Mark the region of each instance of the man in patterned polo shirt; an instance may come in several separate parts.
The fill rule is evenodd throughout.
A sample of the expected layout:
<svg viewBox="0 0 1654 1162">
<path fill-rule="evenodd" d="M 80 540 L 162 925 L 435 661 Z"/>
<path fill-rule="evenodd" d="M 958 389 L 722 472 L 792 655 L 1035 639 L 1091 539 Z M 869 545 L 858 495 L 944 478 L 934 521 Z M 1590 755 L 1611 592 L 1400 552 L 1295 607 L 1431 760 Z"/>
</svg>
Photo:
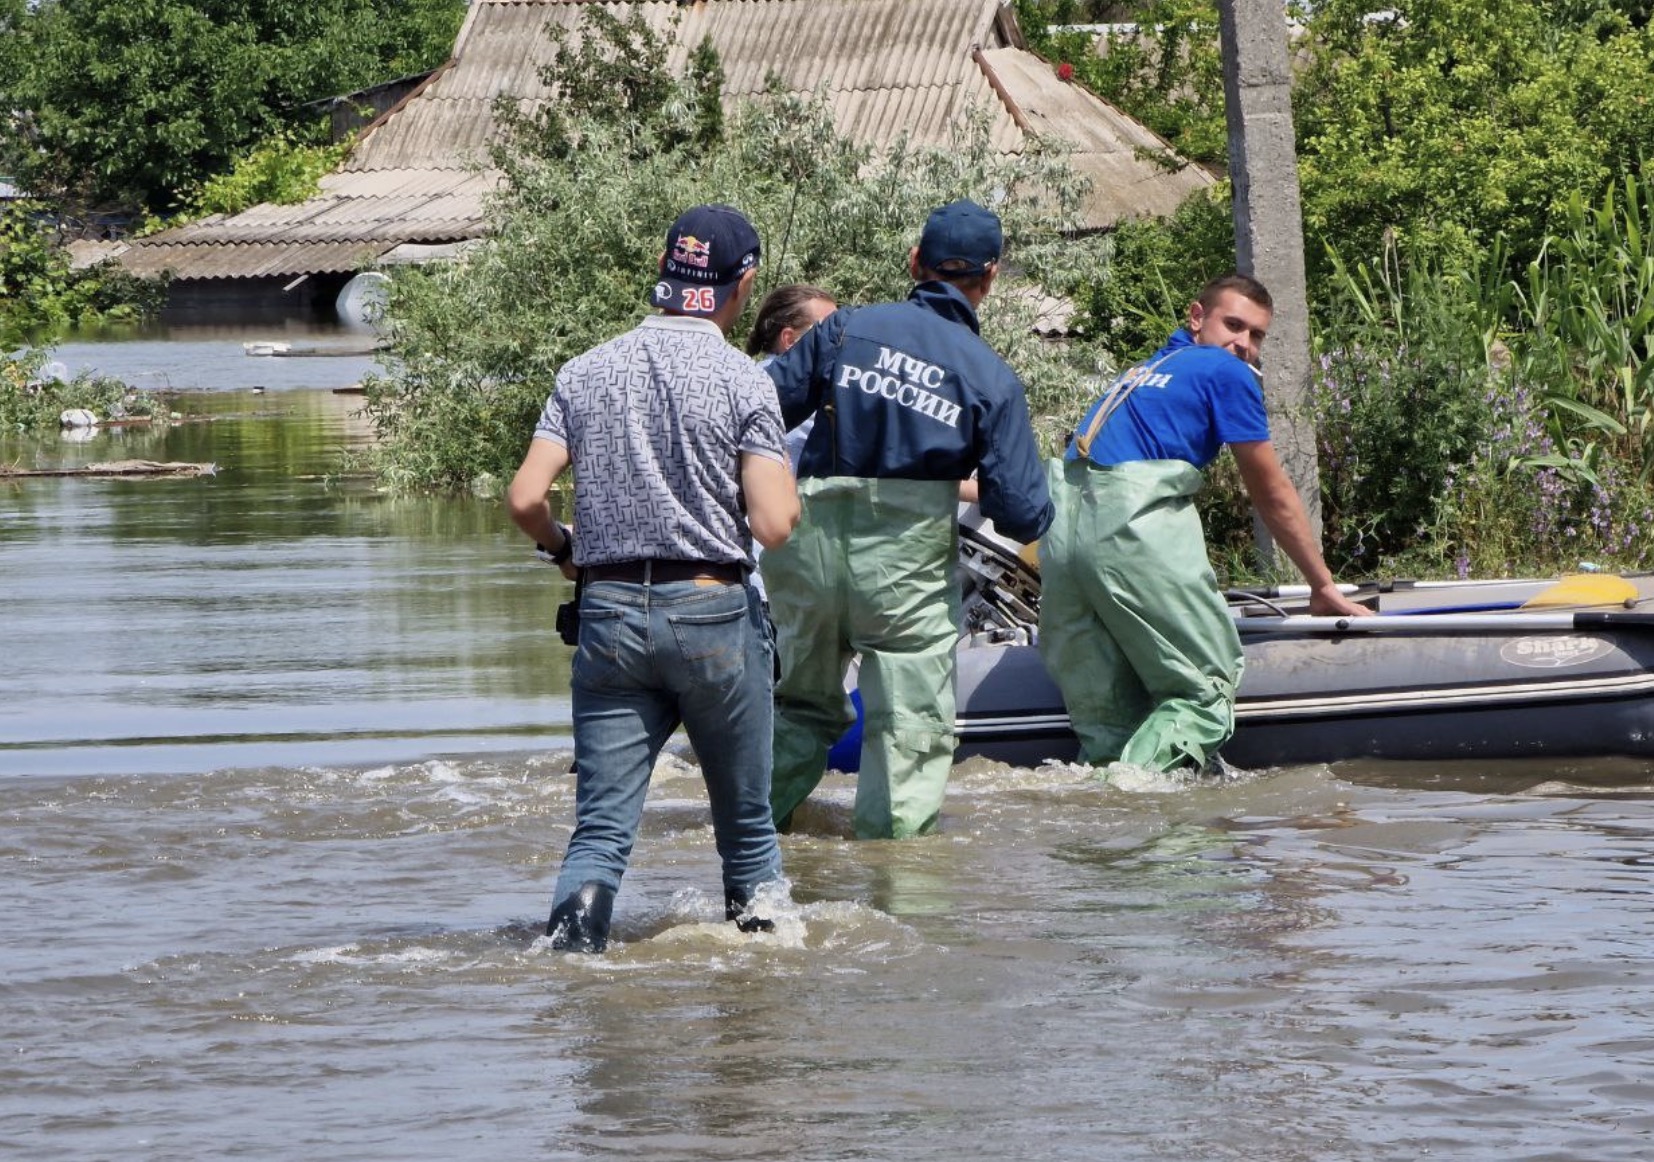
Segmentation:
<svg viewBox="0 0 1654 1162">
<path fill-rule="evenodd" d="M 613 903 L 634 843 L 654 762 L 672 731 L 684 725 L 707 784 L 728 917 L 747 932 L 771 926 L 753 905 L 760 886 L 781 880 L 781 860 L 769 806 L 774 646 L 756 594 L 748 583 L 754 538 L 768 550 L 785 543 L 800 515 L 778 404 L 771 381 L 725 339 L 750 298 L 760 252 L 759 238 L 747 220 L 731 207 L 712 205 L 687 210 L 669 230 L 651 300 L 662 314 L 564 364 L 507 498 L 512 520 L 572 577 L 582 576 L 578 639 L 571 680 L 577 777 L 576 820 L 556 884 L 547 932 L 555 949 L 600 953 L 607 943 Z M 546 493 L 572 464 L 576 537 L 553 519 Z"/>
</svg>

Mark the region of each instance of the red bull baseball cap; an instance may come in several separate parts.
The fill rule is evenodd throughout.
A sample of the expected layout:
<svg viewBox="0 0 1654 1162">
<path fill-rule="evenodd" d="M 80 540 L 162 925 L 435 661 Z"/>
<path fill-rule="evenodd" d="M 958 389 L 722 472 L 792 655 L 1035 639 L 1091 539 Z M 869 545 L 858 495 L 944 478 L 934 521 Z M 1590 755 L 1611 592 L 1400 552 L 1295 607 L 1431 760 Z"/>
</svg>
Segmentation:
<svg viewBox="0 0 1654 1162">
<path fill-rule="evenodd" d="M 667 232 L 665 252 L 658 281 L 654 285 L 650 299 L 652 306 L 678 313 L 701 316 L 713 314 L 728 300 L 745 272 L 757 266 L 761 250 L 759 236 L 748 220 L 732 206 L 714 204 L 694 207 L 684 212 Z"/>
<path fill-rule="evenodd" d="M 1000 258 L 1003 245 L 1003 234 L 1000 219 L 992 212 L 971 200 L 960 200 L 938 208 L 929 215 L 919 243 L 919 263 L 934 272 L 952 275 L 973 275 L 983 273 Z"/>
</svg>

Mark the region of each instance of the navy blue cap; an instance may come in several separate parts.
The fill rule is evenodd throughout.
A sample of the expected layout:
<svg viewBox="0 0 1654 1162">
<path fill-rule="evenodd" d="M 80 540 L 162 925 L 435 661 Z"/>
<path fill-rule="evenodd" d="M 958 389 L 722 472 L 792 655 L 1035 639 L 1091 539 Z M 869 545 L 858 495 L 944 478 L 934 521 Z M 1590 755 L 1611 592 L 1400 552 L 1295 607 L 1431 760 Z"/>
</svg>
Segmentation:
<svg viewBox="0 0 1654 1162">
<path fill-rule="evenodd" d="M 655 307 L 683 314 L 703 316 L 713 314 L 728 300 L 745 272 L 756 267 L 761 251 L 759 236 L 748 220 L 738 211 L 727 205 L 700 205 L 684 212 L 667 232 L 666 247 L 659 280 L 654 284 L 650 301 Z"/>
<path fill-rule="evenodd" d="M 919 243 L 919 261 L 922 266 L 936 273 L 969 275 L 982 273 L 999 259 L 1003 244 L 1003 232 L 998 216 L 973 201 L 960 200 L 934 210 L 928 218 Z"/>
</svg>

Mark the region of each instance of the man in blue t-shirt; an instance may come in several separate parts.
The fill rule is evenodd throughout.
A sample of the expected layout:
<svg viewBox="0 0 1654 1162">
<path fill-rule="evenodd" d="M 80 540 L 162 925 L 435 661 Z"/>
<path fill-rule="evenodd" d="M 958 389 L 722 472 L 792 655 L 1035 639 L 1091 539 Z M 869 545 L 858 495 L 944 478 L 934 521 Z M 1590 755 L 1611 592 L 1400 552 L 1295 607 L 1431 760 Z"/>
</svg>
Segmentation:
<svg viewBox="0 0 1654 1162">
<path fill-rule="evenodd" d="M 1361 616 L 1369 612 L 1341 594 L 1324 560 L 1297 492 L 1273 451 L 1256 361 L 1274 314 L 1269 292 L 1254 278 L 1234 273 L 1210 282 L 1189 307 L 1188 325 L 1150 358 L 1122 374 L 1085 415 L 1062 460 L 1051 463 L 1056 518 L 1040 546 L 1042 585 L 1039 646 L 1048 669 L 1062 692 L 1085 761 L 1098 766 L 1116 761 L 1157 771 L 1203 767 L 1233 732 L 1235 697 L 1244 663 L 1239 638 L 1208 559 L 1194 496 L 1203 482 L 1202 470 L 1228 445 L 1257 514 L 1309 584 L 1312 614 Z"/>
</svg>

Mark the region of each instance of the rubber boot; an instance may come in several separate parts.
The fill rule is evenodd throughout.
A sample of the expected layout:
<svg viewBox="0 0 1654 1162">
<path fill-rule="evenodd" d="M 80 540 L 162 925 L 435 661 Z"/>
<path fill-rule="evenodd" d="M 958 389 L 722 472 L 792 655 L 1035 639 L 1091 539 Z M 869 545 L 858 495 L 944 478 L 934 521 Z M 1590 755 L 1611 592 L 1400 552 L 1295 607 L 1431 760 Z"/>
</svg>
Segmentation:
<svg viewBox="0 0 1654 1162">
<path fill-rule="evenodd" d="M 575 952 L 601 953 L 606 947 L 616 890 L 596 881 L 587 881 L 576 891 L 555 906 L 549 918 L 546 935 L 551 938 L 553 950 Z"/>
<path fill-rule="evenodd" d="M 744 915 L 749 907 L 755 894 L 752 888 L 726 888 L 726 920 L 735 922 L 739 931 L 745 933 L 772 932 L 776 929 L 772 920 L 751 915 Z"/>
</svg>

